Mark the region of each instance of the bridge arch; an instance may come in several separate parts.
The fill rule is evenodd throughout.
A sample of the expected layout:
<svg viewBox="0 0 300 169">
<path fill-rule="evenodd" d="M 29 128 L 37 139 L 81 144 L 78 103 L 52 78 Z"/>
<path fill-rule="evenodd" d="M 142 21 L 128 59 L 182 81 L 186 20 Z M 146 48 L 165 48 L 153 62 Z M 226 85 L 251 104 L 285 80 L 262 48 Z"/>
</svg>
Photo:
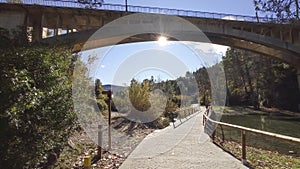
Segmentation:
<svg viewBox="0 0 300 169">
<path fill-rule="evenodd" d="M 155 14 L 138 14 L 134 21 L 131 17 L 131 21 L 127 23 L 119 23 L 115 20 L 101 28 L 102 31 L 105 31 L 105 35 L 101 34 L 95 35 L 99 29 L 82 30 L 81 31 L 44 39 L 40 42 L 54 44 L 61 43 L 71 45 L 74 52 L 77 52 L 83 49 L 90 49 L 107 46 L 119 44 L 139 42 L 150 41 L 156 41 L 159 35 L 163 35 L 169 37 L 169 40 L 174 40 L 212 43 L 243 49 L 258 53 L 279 59 L 299 69 L 300 67 L 300 48 L 295 44 L 277 38 L 242 30 L 232 29 L 232 27 L 210 25 L 208 24 L 194 24 L 196 27 L 184 27 L 188 29 L 182 29 L 184 22 L 178 23 L 177 19 L 172 20 L 170 17 L 179 18 L 175 16 L 171 16 Z M 160 21 L 169 22 L 167 27 L 165 23 L 162 28 Z M 199 28 L 204 33 L 199 35 Z M 129 17 L 129 15 L 124 17 Z"/>
</svg>

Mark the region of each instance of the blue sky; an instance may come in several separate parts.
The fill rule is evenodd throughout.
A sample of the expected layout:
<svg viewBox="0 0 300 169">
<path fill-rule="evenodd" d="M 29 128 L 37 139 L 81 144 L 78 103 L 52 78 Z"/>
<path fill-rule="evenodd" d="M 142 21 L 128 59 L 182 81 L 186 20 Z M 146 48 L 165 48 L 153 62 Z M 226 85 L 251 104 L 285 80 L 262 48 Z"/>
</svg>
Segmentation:
<svg viewBox="0 0 300 169">
<path fill-rule="evenodd" d="M 151 7 L 158 7 L 165 8 L 180 9 L 191 10 L 207 12 L 213 12 L 220 13 L 233 14 L 240 15 L 255 16 L 255 12 L 253 2 L 253 0 L 128 0 L 128 5 L 146 6 Z M 125 4 L 125 0 L 105 0 L 105 3 L 118 4 Z"/>
<path fill-rule="evenodd" d="M 141 81 L 152 76 L 157 80 L 161 80 L 174 79 L 180 76 L 184 76 L 186 71 L 194 71 L 199 68 L 204 66 L 206 67 L 215 63 L 221 60 L 222 55 L 224 55 L 227 47 L 193 42 L 169 42 L 163 45 L 157 42 L 144 42 L 142 43 L 119 45 L 112 47 L 99 48 L 83 52 L 82 56 L 85 57 L 91 55 L 97 56 L 98 58 L 94 64 L 90 66 L 90 76 L 94 78 L 100 78 L 103 84 L 129 85 L 130 80 L 134 78 Z M 128 0 L 129 5 L 160 7 L 165 8 L 192 10 L 198 11 L 223 13 L 243 15 L 254 15 L 253 2 L 252 0 L 190 0 L 183 1 L 177 0 Z M 126 0 L 106 0 L 105 3 L 120 4 L 124 4 Z M 155 62 L 155 60 L 164 60 L 164 64 L 160 64 L 160 62 Z M 163 59 L 168 57 L 168 61 Z"/>
<path fill-rule="evenodd" d="M 118 45 L 111 47 L 106 47 L 85 51 L 82 56 L 96 56 L 97 58 L 93 64 L 89 65 L 89 77 L 100 78 L 103 84 L 129 85 L 130 80 L 134 78 L 141 82 L 144 79 L 150 79 L 152 75 L 157 81 L 161 80 L 174 79 L 180 76 L 184 76 L 187 71 L 194 71 L 201 67 L 207 67 L 220 61 L 222 55 L 221 50 L 218 51 L 212 44 L 208 44 L 193 42 L 168 42 L 165 44 L 160 44 L 160 42 L 142 42 L 142 43 Z"/>
</svg>

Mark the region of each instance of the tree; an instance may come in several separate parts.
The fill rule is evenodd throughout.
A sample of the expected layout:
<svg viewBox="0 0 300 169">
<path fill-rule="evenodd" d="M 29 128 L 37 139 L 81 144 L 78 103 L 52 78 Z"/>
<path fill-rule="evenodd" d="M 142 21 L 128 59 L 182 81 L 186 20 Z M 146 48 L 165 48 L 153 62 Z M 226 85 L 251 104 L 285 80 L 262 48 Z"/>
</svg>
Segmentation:
<svg viewBox="0 0 300 169">
<path fill-rule="evenodd" d="M 107 95 L 106 97 L 103 93 L 102 95 L 103 90 L 101 81 L 99 80 L 101 79 L 96 79 L 95 82 L 95 94 L 98 107 L 101 113 L 102 112 L 104 114 L 106 114 L 106 112 L 108 109 L 107 103 L 104 101 L 107 99 Z"/>
<path fill-rule="evenodd" d="M 263 13 L 267 15 L 266 16 L 274 18 L 279 22 L 299 22 L 299 1 L 297 0 L 254 0 L 254 2 L 255 10 Z"/>
<path fill-rule="evenodd" d="M 242 50 L 231 48 L 223 59 L 222 63 L 224 66 L 227 81 L 228 99 L 230 105 L 250 105 L 259 110 L 261 104 L 262 105 L 268 107 L 274 107 L 292 110 L 297 110 L 297 101 L 300 97 L 297 87 L 297 82 L 296 69 L 279 60 Z"/>
<path fill-rule="evenodd" d="M 1 53 L 0 57 L 1 65 L 1 94 L 1 114 L 0 118 L 1 124 L 1 128 L 0 135 L 5 136 L 1 138 L 0 152 L 3 157 L 0 161 L 0 165 L 5 168 L 21 168 L 25 167 L 34 168 L 43 164 L 50 164 L 55 161 L 56 157 L 61 151 L 75 122 L 75 115 L 73 111 L 72 102 L 71 77 L 68 75 L 70 70 L 71 53 L 63 49 L 39 48 L 18 48 L 16 49 L 5 49 L 8 51 Z"/>
<path fill-rule="evenodd" d="M 201 97 L 199 99 L 199 103 L 202 105 L 206 105 L 210 103 L 211 96 L 210 98 L 211 88 L 210 81 L 207 70 L 205 67 L 203 67 L 197 70 L 198 71 L 193 72 L 193 74 L 195 77 L 198 84 L 199 93 Z"/>
<path fill-rule="evenodd" d="M 131 82 L 131 84 L 129 88 L 129 97 L 132 104 L 136 110 L 144 112 L 145 111 L 149 109 L 151 105 L 149 100 L 150 96 L 150 93 L 149 86 L 148 82 L 144 80 L 142 84 L 138 83 L 135 79 L 132 79 Z"/>
<path fill-rule="evenodd" d="M 1 168 L 33 168 L 42 167 L 53 164 L 64 146 L 76 123 L 76 117 L 73 110 L 72 99 L 72 85 L 71 80 L 72 76 L 73 62 L 76 56 L 72 56 L 70 50 L 63 48 L 38 47 L 20 46 L 21 42 L 15 43 L 14 37 L 7 36 L 7 34 L 1 34 L 8 31 L 1 31 L 0 35 L 0 40 L 5 39 L 8 43 L 2 45 L 0 49 L 0 79 L 1 83 L 0 90 L 0 136 L 0 143 L 0 152 L 1 156 L 0 161 Z"/>
<path fill-rule="evenodd" d="M 102 6 L 104 2 L 104 0 L 78 0 L 77 2 L 84 5 L 86 9 L 87 8 L 98 8 Z"/>
</svg>

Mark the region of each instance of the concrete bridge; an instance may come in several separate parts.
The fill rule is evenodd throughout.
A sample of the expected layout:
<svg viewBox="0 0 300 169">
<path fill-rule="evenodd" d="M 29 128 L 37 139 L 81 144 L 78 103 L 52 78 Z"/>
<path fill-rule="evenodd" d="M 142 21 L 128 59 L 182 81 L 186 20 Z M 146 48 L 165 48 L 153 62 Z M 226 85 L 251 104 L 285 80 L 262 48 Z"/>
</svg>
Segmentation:
<svg viewBox="0 0 300 169">
<path fill-rule="evenodd" d="M 23 0 L 23 4 L 13 3 L 8 3 L 4 0 L 0 0 L 0 27 L 11 29 L 21 26 L 32 29 L 32 41 L 43 41 L 47 43 L 68 43 L 72 45 L 74 52 L 81 50 L 84 44 L 86 49 L 99 47 L 116 44 L 115 42 L 122 43 L 126 43 L 156 40 L 158 35 L 163 33 L 157 31 L 157 29 L 150 29 L 151 25 L 159 25 L 159 22 L 167 15 L 172 15 L 177 16 L 193 24 L 204 32 L 208 39 L 195 37 L 200 36 L 190 30 L 184 31 L 178 28 L 169 28 L 164 32 L 164 36 L 168 36 L 172 40 L 179 40 L 177 39 L 188 41 L 201 41 L 224 45 L 248 50 L 277 58 L 297 68 L 298 74 L 299 90 L 300 88 L 300 24 L 277 24 L 268 18 L 258 18 L 254 17 L 225 14 L 219 14 L 202 12 L 160 8 L 154 8 L 135 6 L 130 6 L 106 4 L 93 8 L 86 8 L 75 1 L 56 1 L 50 0 L 46 1 L 36 0 Z M 85 42 L 98 29 L 119 18 L 134 13 L 143 13 L 154 18 L 143 25 L 143 27 L 132 29 L 133 26 L 138 27 L 145 22 L 140 18 L 136 18 L 135 24 L 122 25 L 122 34 L 119 27 L 106 27 L 111 30 L 109 34 L 97 38 L 87 45 Z M 43 39 L 43 28 L 54 29 L 54 37 Z M 59 35 L 61 30 L 65 30 L 66 35 Z M 150 26 L 145 29 L 145 24 Z M 135 30 L 144 30 L 139 32 Z"/>
<path fill-rule="evenodd" d="M 300 25 L 290 24 L 281 24 L 269 23 L 272 21 L 268 18 L 258 18 L 259 24 L 255 17 L 233 15 L 227 14 L 218 14 L 193 11 L 189 11 L 159 8 L 154 8 L 131 6 L 127 7 L 129 12 L 125 12 L 125 5 L 104 5 L 95 9 L 91 8 L 87 9 L 80 4 L 74 1 L 56 1 L 50 0 L 46 1 L 36 0 L 24 0 L 22 4 L 8 3 L 4 0 L 0 0 L 0 27 L 11 29 L 21 26 L 32 28 L 32 41 L 40 41 L 43 37 L 43 28 L 54 29 L 54 35 L 59 35 L 60 30 L 64 30 L 69 34 L 60 37 L 56 37 L 56 43 L 58 39 L 72 41 L 76 44 L 74 50 L 77 51 L 81 49 L 80 45 L 98 29 L 106 24 L 126 15 L 138 12 L 147 13 L 160 13 L 178 16 L 190 22 L 202 30 L 212 43 L 245 49 L 278 58 L 296 67 L 300 67 Z M 147 36 L 144 35 L 136 38 L 127 39 L 121 43 L 129 43 L 135 41 L 146 41 L 153 40 L 157 36 L 149 35 Z M 99 44 L 95 47 L 110 45 L 108 41 L 104 44 Z M 190 39 L 179 39 L 194 41 L 192 34 Z M 127 33 L 132 34 L 137 35 L 137 33 L 131 32 Z M 151 24 L 156 24 L 154 20 Z M 154 34 L 159 34 L 159 32 L 154 32 Z"/>
</svg>

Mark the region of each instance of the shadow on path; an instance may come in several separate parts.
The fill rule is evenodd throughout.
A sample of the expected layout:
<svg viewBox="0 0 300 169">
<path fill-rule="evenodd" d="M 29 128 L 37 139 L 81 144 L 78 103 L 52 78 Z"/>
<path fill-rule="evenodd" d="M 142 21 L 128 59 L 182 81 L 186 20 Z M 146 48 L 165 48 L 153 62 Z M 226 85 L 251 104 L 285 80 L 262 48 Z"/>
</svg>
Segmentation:
<svg viewBox="0 0 300 169">
<path fill-rule="evenodd" d="M 147 136 L 128 157 L 121 166 L 120 169 L 132 169 L 155 168 L 161 169 L 186 168 L 202 169 L 218 168 L 222 169 L 227 168 L 241 169 L 247 167 L 243 165 L 241 161 L 240 161 L 221 149 L 210 141 L 210 140 L 204 132 L 202 124 L 202 113 L 199 112 L 192 115 L 183 123 L 175 127 L 171 126 L 161 130 L 157 130 Z M 204 108 L 200 110 L 204 113 Z"/>
</svg>

